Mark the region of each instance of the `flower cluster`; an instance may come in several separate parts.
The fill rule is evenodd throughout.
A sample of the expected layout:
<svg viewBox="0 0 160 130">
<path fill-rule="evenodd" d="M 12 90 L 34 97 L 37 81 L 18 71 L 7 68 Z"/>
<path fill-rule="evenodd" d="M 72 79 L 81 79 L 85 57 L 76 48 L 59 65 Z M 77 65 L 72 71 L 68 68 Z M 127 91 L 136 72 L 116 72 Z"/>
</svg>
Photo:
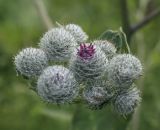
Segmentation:
<svg viewBox="0 0 160 130">
<path fill-rule="evenodd" d="M 39 48 L 28 48 L 24 49 L 16 55 L 14 59 L 15 65 L 17 72 L 22 75 L 26 77 L 30 80 L 35 79 L 37 85 L 35 89 L 36 92 L 44 101 L 57 104 L 72 103 L 76 100 L 80 98 L 92 109 L 99 109 L 103 108 L 106 104 L 112 104 L 117 112 L 122 115 L 127 115 L 132 113 L 140 102 L 141 101 L 140 92 L 134 83 L 135 80 L 139 78 L 142 74 L 142 67 L 141 63 L 138 58 L 130 54 L 121 54 L 117 53 L 117 49 L 110 41 L 104 40 L 87 41 L 88 37 L 81 27 L 74 24 L 70 24 L 65 26 L 60 26 L 52 29 L 45 33 L 41 39 L 39 44 Z"/>
</svg>

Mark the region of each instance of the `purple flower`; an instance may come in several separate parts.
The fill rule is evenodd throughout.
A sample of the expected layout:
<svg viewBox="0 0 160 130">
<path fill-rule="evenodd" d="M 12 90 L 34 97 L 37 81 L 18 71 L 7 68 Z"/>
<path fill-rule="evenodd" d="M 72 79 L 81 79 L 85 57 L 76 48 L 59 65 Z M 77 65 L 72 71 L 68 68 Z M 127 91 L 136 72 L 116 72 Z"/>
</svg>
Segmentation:
<svg viewBox="0 0 160 130">
<path fill-rule="evenodd" d="M 80 58 L 84 60 L 88 60 L 92 58 L 95 53 L 95 49 L 93 45 L 92 44 L 88 45 L 84 44 L 80 44 L 79 50 L 78 48 L 77 51 L 78 51 L 77 54 Z"/>
</svg>

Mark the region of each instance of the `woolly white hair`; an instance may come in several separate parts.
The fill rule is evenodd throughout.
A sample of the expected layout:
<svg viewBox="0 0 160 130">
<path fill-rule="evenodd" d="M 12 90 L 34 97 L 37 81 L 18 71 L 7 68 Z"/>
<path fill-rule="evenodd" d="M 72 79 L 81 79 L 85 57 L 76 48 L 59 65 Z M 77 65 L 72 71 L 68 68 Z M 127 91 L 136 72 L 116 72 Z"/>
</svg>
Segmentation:
<svg viewBox="0 0 160 130">
<path fill-rule="evenodd" d="M 95 50 L 95 53 L 92 58 L 91 58 L 87 60 L 84 59 L 78 55 L 77 56 L 77 51 L 74 52 L 72 57 L 70 61 L 70 68 L 73 73 L 75 76 L 75 77 L 79 82 L 92 81 L 96 79 L 99 79 L 105 75 L 103 74 L 105 74 L 108 63 L 108 59 L 106 57 L 104 52 L 102 51 L 101 50 L 98 46 L 94 46 Z"/>
<path fill-rule="evenodd" d="M 128 91 L 121 92 L 116 98 L 113 104 L 114 107 L 117 112 L 121 115 L 127 115 L 133 112 L 134 112 L 134 111 L 137 106 L 141 102 L 140 91 L 135 87 L 130 88 Z"/>
<path fill-rule="evenodd" d="M 86 85 L 86 88 L 83 93 L 83 97 L 89 107 L 89 108 L 94 109 L 100 109 L 106 104 L 107 104 L 110 99 L 114 96 L 114 92 L 113 92 L 111 87 L 110 84 L 107 83 L 107 82 L 100 80 L 92 82 L 90 82 L 90 83 Z"/>
<path fill-rule="evenodd" d="M 103 52 L 104 50 L 104 54 L 105 53 L 107 58 L 110 59 L 115 55 L 117 50 L 114 45 L 110 42 L 106 40 L 97 40 L 92 43 L 98 46 L 102 49 Z"/>
<path fill-rule="evenodd" d="M 19 73 L 23 75 L 32 78 L 30 77 L 35 77 L 39 76 L 45 67 L 47 67 L 48 63 L 48 60 L 46 55 L 41 49 L 31 48 L 25 48 L 27 49 L 23 49 L 15 58 L 15 61 L 14 61 L 16 68 L 16 69 Z"/>
<path fill-rule="evenodd" d="M 47 68 L 46 68 L 40 76 L 38 80 L 37 87 L 38 93 L 42 99 L 48 102 L 60 104 L 63 103 L 73 102 L 71 101 L 77 96 L 79 88 L 77 83 L 72 73 L 66 68 L 62 66 L 51 66 Z"/>
<path fill-rule="evenodd" d="M 127 87 L 127 88 L 131 86 L 131 85 L 134 81 L 134 80 L 139 78 L 140 75 L 142 75 L 142 67 L 141 63 L 138 58 L 137 58 L 134 56 L 130 54 L 120 54 L 112 58 L 108 67 L 108 78 L 115 87 L 122 88 L 122 89 Z"/>
<path fill-rule="evenodd" d="M 67 31 L 63 28 L 54 28 L 50 30 L 46 33 L 45 34 L 41 39 L 39 44 L 40 48 L 42 48 L 45 52 L 46 53 L 49 60 L 52 61 L 67 61 L 70 57 L 77 43 L 76 42 L 73 36 Z"/>
<path fill-rule="evenodd" d="M 83 31 L 81 27 L 75 24 L 69 24 L 65 26 L 65 29 L 71 33 L 77 42 L 78 43 L 82 43 L 86 42 L 88 38 L 87 34 Z"/>
</svg>

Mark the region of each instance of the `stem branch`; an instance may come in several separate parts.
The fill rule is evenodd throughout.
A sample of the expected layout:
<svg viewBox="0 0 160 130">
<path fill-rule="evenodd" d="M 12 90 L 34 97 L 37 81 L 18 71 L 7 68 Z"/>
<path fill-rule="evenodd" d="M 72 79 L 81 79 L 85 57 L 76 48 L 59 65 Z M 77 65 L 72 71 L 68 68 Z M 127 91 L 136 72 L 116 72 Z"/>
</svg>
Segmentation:
<svg viewBox="0 0 160 130">
<path fill-rule="evenodd" d="M 131 34 L 133 34 L 137 31 L 142 28 L 149 23 L 155 18 L 159 15 L 160 15 L 160 9 L 158 9 L 154 11 L 144 18 L 143 20 L 136 24 L 131 27 Z"/>
<path fill-rule="evenodd" d="M 37 11 L 46 28 L 49 29 L 53 27 L 53 24 L 51 19 L 47 13 L 47 11 L 44 4 L 42 0 L 34 0 L 35 5 L 37 9 Z"/>
</svg>

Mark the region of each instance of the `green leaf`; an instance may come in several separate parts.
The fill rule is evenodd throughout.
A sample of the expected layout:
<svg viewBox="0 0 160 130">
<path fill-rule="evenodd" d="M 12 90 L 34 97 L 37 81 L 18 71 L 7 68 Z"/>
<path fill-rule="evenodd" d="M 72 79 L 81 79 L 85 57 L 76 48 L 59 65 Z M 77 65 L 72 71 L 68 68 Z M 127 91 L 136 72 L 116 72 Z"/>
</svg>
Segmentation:
<svg viewBox="0 0 160 130">
<path fill-rule="evenodd" d="M 129 52 L 127 53 L 131 53 L 130 48 L 128 44 L 126 35 L 123 31 L 121 27 L 120 27 L 119 31 L 121 36 L 122 44 L 122 46 L 125 46 L 125 49 Z"/>
<path fill-rule="evenodd" d="M 127 51 L 131 51 L 128 49 L 128 45 L 125 33 L 123 31 L 121 27 L 118 31 L 108 30 L 101 34 L 102 35 L 98 38 L 101 40 L 107 40 L 114 44 L 117 49 L 119 50 L 120 49 L 125 45 L 127 46 L 125 47 L 129 50 Z"/>
</svg>

